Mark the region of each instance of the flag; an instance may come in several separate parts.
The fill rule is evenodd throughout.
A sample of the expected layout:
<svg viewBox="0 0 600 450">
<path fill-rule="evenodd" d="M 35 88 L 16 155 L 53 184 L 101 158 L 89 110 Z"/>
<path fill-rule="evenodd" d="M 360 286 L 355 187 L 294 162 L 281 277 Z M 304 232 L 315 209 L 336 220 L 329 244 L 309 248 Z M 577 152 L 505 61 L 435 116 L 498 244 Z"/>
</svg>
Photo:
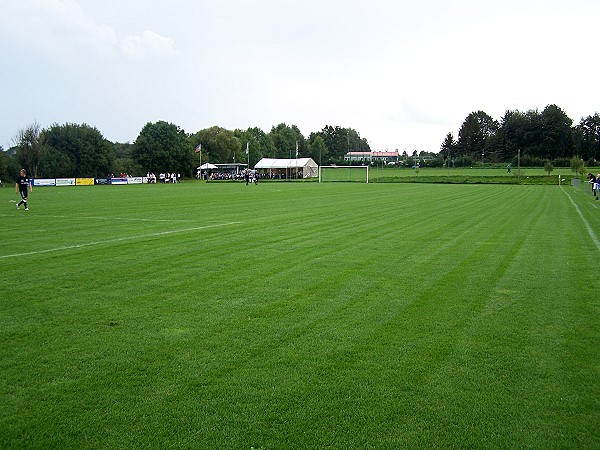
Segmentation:
<svg viewBox="0 0 600 450">
<path fill-rule="evenodd" d="M 195 153 L 197 153 L 201 152 L 201 143 L 195 148 L 194 152 L 195 150 Z"/>
<path fill-rule="evenodd" d="M 249 153 L 249 142 L 247 142 L 246 149 L 246 155 L 250 154 Z"/>
<path fill-rule="evenodd" d="M 298 141 L 296 141 L 296 160 L 298 157 Z"/>
</svg>

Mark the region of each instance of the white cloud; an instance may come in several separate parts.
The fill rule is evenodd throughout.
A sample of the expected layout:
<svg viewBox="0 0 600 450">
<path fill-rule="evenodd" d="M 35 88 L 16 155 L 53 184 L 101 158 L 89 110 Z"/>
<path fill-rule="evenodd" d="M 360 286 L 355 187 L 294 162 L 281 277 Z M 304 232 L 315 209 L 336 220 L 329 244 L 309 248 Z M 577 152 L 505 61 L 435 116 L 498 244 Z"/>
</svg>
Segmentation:
<svg viewBox="0 0 600 450">
<path fill-rule="evenodd" d="M 121 54 L 137 58 L 162 56 L 175 54 L 176 50 L 174 40 L 147 29 L 140 35 L 130 35 L 123 38 L 119 38 L 114 28 L 107 24 L 96 23 L 92 18 L 85 14 L 78 2 L 73 0 L 35 0 L 23 1 L 9 0 L 6 6 L 5 24 L 12 32 L 16 33 L 36 47 L 43 48 L 47 51 L 56 51 L 74 53 L 85 53 L 90 52 L 98 56 L 105 56 Z"/>
<path fill-rule="evenodd" d="M 137 58 L 142 58 L 151 55 L 173 55 L 177 54 L 176 46 L 173 40 L 162 36 L 150 30 L 145 30 L 141 36 L 129 36 L 123 39 L 120 44 L 120 47 L 125 55 L 131 56 Z"/>
</svg>

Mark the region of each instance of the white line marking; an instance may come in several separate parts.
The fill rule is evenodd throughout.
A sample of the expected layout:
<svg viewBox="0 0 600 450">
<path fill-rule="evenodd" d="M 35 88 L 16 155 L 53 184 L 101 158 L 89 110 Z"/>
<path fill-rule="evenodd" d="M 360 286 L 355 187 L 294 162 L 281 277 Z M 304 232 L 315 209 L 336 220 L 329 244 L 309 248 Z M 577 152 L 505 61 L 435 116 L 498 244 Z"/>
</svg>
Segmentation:
<svg viewBox="0 0 600 450">
<path fill-rule="evenodd" d="M 36 214 L 35 217 L 38 218 L 64 219 L 68 219 L 69 221 L 86 220 L 102 220 L 115 221 L 148 222 L 161 222 L 176 223 L 189 222 L 193 219 L 188 220 L 176 219 L 159 219 L 137 218 L 129 218 L 114 216 L 70 216 L 52 215 Z M 0 217 L 14 217 L 16 214 L 0 214 Z M 16 200 L 11 202 L 16 203 Z"/>
<path fill-rule="evenodd" d="M 561 185 L 561 188 L 563 191 L 568 197 L 571 202 L 575 208 L 578 214 L 586 227 L 589 234 L 597 248 L 600 252 L 600 241 L 592 228 L 584 217 L 580 209 L 569 194 L 565 191 L 563 187 Z"/>
<path fill-rule="evenodd" d="M 35 255 L 66 250 L 77 249 L 92 246 L 110 243 L 121 242 L 131 240 L 142 239 L 180 233 L 195 231 L 212 228 L 229 226 L 239 224 L 242 222 L 228 222 L 218 224 L 195 227 L 178 230 L 165 231 L 143 235 L 132 236 L 85 243 L 66 246 L 43 250 L 14 254 L 4 255 L 0 255 L 0 259 Z"/>
<path fill-rule="evenodd" d="M 41 215 L 41 217 L 55 218 L 59 219 L 80 220 L 98 220 L 121 221 L 148 222 L 183 222 L 183 220 L 169 219 L 159 219 L 137 218 L 127 218 L 115 216 L 108 216 L 110 217 L 102 216 L 49 216 Z"/>
</svg>

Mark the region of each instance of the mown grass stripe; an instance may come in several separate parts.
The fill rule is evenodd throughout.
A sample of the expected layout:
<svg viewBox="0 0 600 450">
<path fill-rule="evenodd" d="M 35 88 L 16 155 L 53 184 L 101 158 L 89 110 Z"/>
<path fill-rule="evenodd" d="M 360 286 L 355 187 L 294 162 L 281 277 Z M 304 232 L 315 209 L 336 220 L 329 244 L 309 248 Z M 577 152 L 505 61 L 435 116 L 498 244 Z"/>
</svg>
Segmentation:
<svg viewBox="0 0 600 450">
<path fill-rule="evenodd" d="M 115 244 L 127 241 L 152 238 L 180 233 L 184 233 L 206 229 L 221 227 L 239 224 L 241 222 L 230 222 L 226 223 L 200 226 L 176 230 L 169 230 L 148 234 L 122 237 L 105 240 L 82 243 L 65 246 L 22 253 L 4 255 L 0 255 L 0 259 L 15 258 L 63 251 L 77 249 L 94 246 L 108 244 Z"/>
</svg>

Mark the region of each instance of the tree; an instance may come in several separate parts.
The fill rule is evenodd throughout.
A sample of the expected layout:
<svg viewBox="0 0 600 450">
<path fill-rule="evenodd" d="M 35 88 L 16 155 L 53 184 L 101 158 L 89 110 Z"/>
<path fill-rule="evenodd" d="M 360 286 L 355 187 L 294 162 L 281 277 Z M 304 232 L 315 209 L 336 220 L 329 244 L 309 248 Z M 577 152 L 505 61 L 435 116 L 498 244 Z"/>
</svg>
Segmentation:
<svg viewBox="0 0 600 450">
<path fill-rule="evenodd" d="M 113 144 L 115 155 L 114 166 L 111 172 L 112 173 L 143 174 L 149 172 L 146 170 L 135 161 L 132 155 L 133 153 L 133 144 L 129 143 L 115 143 Z"/>
<path fill-rule="evenodd" d="M 570 167 L 572 171 L 576 174 L 581 174 L 582 178 L 583 177 L 584 167 L 584 162 L 581 158 L 577 156 L 573 156 L 570 160 Z"/>
<path fill-rule="evenodd" d="M 14 140 L 17 148 L 17 160 L 27 169 L 27 173 L 31 175 L 35 178 L 38 177 L 40 163 L 42 162 L 47 152 L 47 146 L 45 145 L 40 126 L 36 121 L 25 128 L 19 130 Z"/>
<path fill-rule="evenodd" d="M 483 111 L 477 111 L 469 114 L 463 123 L 458 134 L 457 147 L 464 156 L 470 156 L 475 159 L 479 159 L 486 150 L 494 150 L 489 147 L 490 138 L 498 131 L 498 124 L 493 118 Z"/>
<path fill-rule="evenodd" d="M 502 161 L 509 161 L 518 153 L 519 149 L 524 150 L 527 146 L 525 140 L 527 117 L 526 115 L 518 111 L 507 110 L 501 120 L 497 134 L 498 151 L 497 152 L 498 158 Z"/>
<path fill-rule="evenodd" d="M 0 180 L 6 180 L 8 177 L 8 168 L 10 157 L 8 153 L 9 152 L 4 151 L 4 147 L 0 146 Z"/>
<path fill-rule="evenodd" d="M 306 146 L 304 137 L 297 126 L 293 125 L 289 126 L 284 123 L 280 123 L 280 124 L 272 128 L 269 134 L 273 142 L 275 149 L 275 153 L 274 157 L 279 158 L 296 158 L 296 149 L 298 149 L 298 155 L 300 156 L 306 154 Z"/>
<path fill-rule="evenodd" d="M 552 162 L 549 160 L 548 160 L 545 165 L 544 168 L 545 172 L 549 173 L 548 174 L 549 177 L 551 173 L 554 169 Z"/>
<path fill-rule="evenodd" d="M 191 175 L 193 168 L 193 151 L 190 147 L 186 133 L 176 125 L 162 121 L 154 123 L 147 123 L 143 128 L 133 145 L 132 154 L 134 161 L 140 165 L 144 171 L 150 171 L 155 173 L 175 171 Z"/>
<path fill-rule="evenodd" d="M 456 147 L 456 142 L 452 133 L 450 131 L 446 136 L 440 148 L 440 152 L 443 156 L 446 161 L 446 164 L 449 166 L 453 156 L 455 155 Z"/>
<path fill-rule="evenodd" d="M 105 176 L 111 170 L 115 157 L 113 144 L 106 140 L 97 129 L 86 124 L 68 124 L 62 125 L 55 124 L 43 131 L 43 137 L 49 149 L 47 160 L 43 166 L 45 176 L 69 176 L 90 177 Z"/>
<path fill-rule="evenodd" d="M 271 138 L 271 136 L 259 128 L 255 127 L 256 128 L 249 128 L 245 131 L 241 130 L 235 130 L 234 134 L 240 142 L 240 158 L 240 162 L 250 161 L 250 167 L 264 157 L 273 157 L 275 154 L 275 147 Z M 246 144 L 248 144 L 249 155 L 246 155 Z"/>
<path fill-rule="evenodd" d="M 342 162 L 346 154 L 350 151 L 359 151 L 370 152 L 370 147 L 367 140 L 360 137 L 360 135 L 356 130 L 349 128 L 343 128 L 339 126 L 332 126 L 326 125 L 320 132 L 311 134 L 310 142 L 314 141 L 314 137 L 317 135 L 321 136 L 328 151 L 329 159 L 326 163 L 333 162 Z"/>
<path fill-rule="evenodd" d="M 225 163 L 232 162 L 237 153 L 241 151 L 242 142 L 235 136 L 234 132 L 217 126 L 214 126 L 200 131 L 190 137 L 190 142 L 194 143 L 193 148 L 200 144 L 202 145 L 202 153 L 207 156 L 208 160 L 212 163 Z M 244 147 L 245 150 L 245 142 Z"/>
<path fill-rule="evenodd" d="M 582 119 L 577 127 L 577 131 L 581 136 L 581 148 L 582 156 L 586 159 L 591 159 L 600 160 L 600 115 L 596 112 L 595 114 Z"/>
<path fill-rule="evenodd" d="M 573 143 L 572 136 L 572 125 L 573 121 L 568 117 L 564 111 L 554 104 L 546 106 L 541 115 L 541 132 L 542 130 L 541 142 L 544 153 L 538 156 L 550 159 L 566 157 L 571 156 Z"/>
<path fill-rule="evenodd" d="M 323 139 L 320 135 L 311 135 L 312 138 L 309 142 L 309 147 L 308 156 L 318 163 L 319 166 L 322 165 L 322 161 L 328 159 L 328 150 Z"/>
</svg>

